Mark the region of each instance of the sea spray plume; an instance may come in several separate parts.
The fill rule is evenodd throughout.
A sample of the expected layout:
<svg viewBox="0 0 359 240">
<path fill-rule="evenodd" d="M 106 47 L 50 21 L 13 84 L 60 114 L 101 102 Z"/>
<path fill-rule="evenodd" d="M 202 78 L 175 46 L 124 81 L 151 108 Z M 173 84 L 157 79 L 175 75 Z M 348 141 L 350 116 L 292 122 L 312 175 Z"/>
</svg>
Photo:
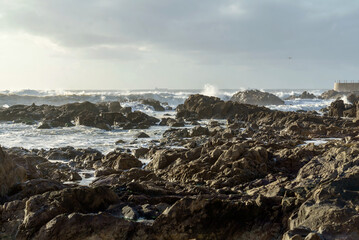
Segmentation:
<svg viewBox="0 0 359 240">
<path fill-rule="evenodd" d="M 350 102 L 347 97 L 347 95 L 343 95 L 340 99 L 344 101 L 343 102 L 346 104 L 350 104 Z"/>
<path fill-rule="evenodd" d="M 234 90 L 230 92 L 218 89 L 216 86 L 209 84 L 205 84 L 205 85 L 202 91 L 201 92 L 202 95 L 211 96 L 217 97 L 221 99 L 221 100 L 228 101 L 236 91 L 237 90 Z"/>
<path fill-rule="evenodd" d="M 219 93 L 219 91 L 217 87 L 213 85 L 209 84 L 205 84 L 204 88 L 201 93 L 202 94 L 208 96 L 213 96 L 218 97 Z"/>
</svg>

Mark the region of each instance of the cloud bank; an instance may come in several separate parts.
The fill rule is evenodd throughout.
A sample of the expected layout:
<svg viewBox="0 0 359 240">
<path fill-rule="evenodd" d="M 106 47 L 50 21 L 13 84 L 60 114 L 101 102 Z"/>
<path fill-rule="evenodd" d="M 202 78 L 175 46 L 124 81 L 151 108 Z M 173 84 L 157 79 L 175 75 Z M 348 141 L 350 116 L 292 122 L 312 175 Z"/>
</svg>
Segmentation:
<svg viewBox="0 0 359 240">
<path fill-rule="evenodd" d="M 292 73 L 309 70 L 308 65 L 312 66 L 312 77 L 319 77 L 321 71 L 337 66 L 340 71 L 351 71 L 358 62 L 359 14 L 359 1 L 340 0 L 295 1 L 273 0 L 269 1 L 259 0 L 245 1 L 225 0 L 221 1 L 207 0 L 190 1 L 170 0 L 139 0 L 135 1 L 121 0 L 80 0 L 76 1 L 64 0 L 20 0 L 16 1 L 0 0 L 0 32 L 12 34 L 21 32 L 32 36 L 45 38 L 62 50 L 57 54 L 62 57 L 129 62 L 162 61 L 173 56 L 181 58 L 177 61 L 180 67 L 182 60 L 184 69 L 190 64 L 211 68 L 218 68 L 218 77 L 230 66 L 235 66 L 237 70 L 234 74 L 241 72 L 249 79 L 260 75 L 249 72 L 254 69 L 262 69 L 264 77 L 268 72 L 276 73 L 279 85 Z M 336 75 L 346 77 L 345 73 Z"/>
</svg>

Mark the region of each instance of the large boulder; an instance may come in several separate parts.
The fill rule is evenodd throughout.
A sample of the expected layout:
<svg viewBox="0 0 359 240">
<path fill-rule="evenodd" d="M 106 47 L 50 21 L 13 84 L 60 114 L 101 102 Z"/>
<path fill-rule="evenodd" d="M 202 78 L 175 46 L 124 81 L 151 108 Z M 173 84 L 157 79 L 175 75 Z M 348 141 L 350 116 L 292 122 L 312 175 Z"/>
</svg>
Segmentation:
<svg viewBox="0 0 359 240">
<path fill-rule="evenodd" d="M 82 112 L 82 113 L 77 116 L 76 115 L 75 121 L 76 125 L 82 125 L 92 127 L 94 127 L 106 130 L 111 130 L 111 128 L 110 123 L 103 118 L 102 119 L 99 115 L 89 112 Z"/>
<path fill-rule="evenodd" d="M 127 153 L 123 153 L 116 151 L 114 151 L 109 153 L 102 159 L 103 165 L 102 163 L 102 167 L 108 168 L 116 170 L 127 170 L 133 168 L 139 168 L 143 166 L 142 162 L 132 155 Z"/>
<path fill-rule="evenodd" d="M 338 117 L 343 117 L 343 113 L 345 109 L 345 105 L 343 100 L 337 100 L 333 102 L 332 102 L 329 108 L 329 116 Z"/>
<path fill-rule="evenodd" d="M 115 101 L 111 102 L 108 103 L 108 108 L 109 112 L 120 112 L 122 109 L 122 107 L 120 103 L 121 102 Z"/>
<path fill-rule="evenodd" d="M 292 183 L 300 187 L 304 187 L 306 191 L 310 190 L 311 192 L 305 202 L 301 204 L 298 210 L 293 212 L 289 219 L 289 230 L 302 229 L 306 229 L 313 232 L 318 232 L 322 235 L 324 239 L 332 240 L 337 239 L 358 239 L 359 235 L 359 219 L 358 215 L 359 203 L 358 199 L 359 185 L 359 160 L 357 153 L 359 149 L 358 144 L 348 144 L 345 148 L 338 146 L 334 146 L 330 149 L 325 151 L 322 155 L 314 158 L 301 168 L 296 178 Z"/>
<path fill-rule="evenodd" d="M 182 104 L 177 107 L 177 118 L 184 118 L 192 120 L 195 119 L 203 119 L 216 118 L 220 119 L 233 118 L 237 115 L 244 118 L 252 113 L 265 112 L 269 112 L 270 110 L 264 107 L 259 107 L 247 104 L 241 104 L 236 102 L 228 101 L 223 101 L 216 97 L 212 97 L 196 94 L 197 95 L 192 95 Z"/>
<path fill-rule="evenodd" d="M 231 101 L 248 104 L 263 106 L 268 105 L 283 105 L 284 103 L 285 102 L 278 97 L 273 94 L 267 92 L 263 92 L 258 90 L 245 90 L 247 91 L 242 91 L 238 92 L 232 96 Z"/>
<path fill-rule="evenodd" d="M 165 109 L 161 104 L 159 101 L 152 99 L 145 99 L 141 100 L 141 102 L 142 104 L 151 106 L 156 111 L 165 111 Z"/>
<path fill-rule="evenodd" d="M 67 214 L 75 212 L 84 213 L 96 213 L 107 209 L 110 205 L 119 202 L 119 197 L 112 191 L 105 187 L 97 187 L 93 188 L 83 187 L 78 187 L 76 188 L 66 188 L 59 191 L 52 191 L 30 197 L 26 202 L 24 212 L 23 220 L 17 233 L 16 239 L 32 239 L 35 233 L 40 230 L 42 226 L 50 227 L 47 223 L 56 217 L 62 214 Z"/>
<path fill-rule="evenodd" d="M 266 240 L 271 239 L 279 239 L 280 223 L 276 222 L 278 217 L 278 212 L 271 209 L 280 204 L 273 199 L 258 199 L 255 201 L 228 201 L 217 199 L 204 199 L 200 197 L 196 199 L 184 198 L 178 201 L 155 220 L 152 229 L 160 239 L 173 239 L 177 240 L 188 239 L 258 239 Z"/>
<path fill-rule="evenodd" d="M 34 237 L 33 239 L 52 239 L 56 240 L 67 239 L 77 240 L 88 239 L 100 239 L 104 240 L 119 239 L 129 239 L 134 230 L 135 223 L 119 218 L 108 213 L 90 214 L 72 213 L 70 214 L 62 214 L 51 220 L 48 224 L 44 225 Z"/>
</svg>

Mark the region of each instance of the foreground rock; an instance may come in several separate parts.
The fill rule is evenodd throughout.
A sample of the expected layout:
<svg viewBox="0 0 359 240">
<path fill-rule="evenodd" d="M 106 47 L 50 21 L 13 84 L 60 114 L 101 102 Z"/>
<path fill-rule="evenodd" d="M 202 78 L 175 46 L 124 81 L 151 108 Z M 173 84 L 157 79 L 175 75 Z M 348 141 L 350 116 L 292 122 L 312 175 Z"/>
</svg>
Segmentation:
<svg viewBox="0 0 359 240">
<path fill-rule="evenodd" d="M 49 179 L 59 181 L 71 181 L 80 180 L 81 178 L 76 171 L 66 164 L 57 162 L 57 163 L 50 162 L 45 158 L 38 155 L 36 151 L 34 152 L 25 149 L 17 148 L 11 148 L 0 151 L 5 154 L 4 160 L 0 166 L 4 171 L 2 175 L 3 179 L 1 186 L 5 189 L 10 187 L 15 184 L 21 183 L 27 180 L 36 179 Z"/>
<path fill-rule="evenodd" d="M 231 101 L 237 102 L 240 103 L 256 105 L 262 106 L 271 105 L 283 105 L 284 103 L 285 102 L 278 97 L 273 94 L 267 92 L 263 92 L 258 90 L 245 90 L 247 91 L 242 91 L 238 92 L 232 96 Z"/>
<path fill-rule="evenodd" d="M 340 102 L 334 103 L 330 110 L 333 116 L 321 116 L 310 112 L 304 113 L 272 111 L 267 108 L 221 100 L 217 98 L 193 94 L 178 110 L 177 120 L 163 119 L 161 124 L 166 125 L 184 123 L 184 118 L 191 120 L 202 118 L 228 118 L 226 123 L 222 121 L 213 121 L 190 128 L 172 128 L 165 132 L 158 145 L 139 148 L 132 151 L 117 150 L 104 155 L 94 149 L 75 149 L 70 147 L 45 150 L 27 150 L 19 148 L 4 149 L 0 164 L 6 174 L 9 170 L 10 176 L 0 175 L 2 194 L 0 205 L 0 239 L 160 239 L 258 239 L 262 240 L 279 239 L 357 239 L 359 231 L 359 156 L 359 124 L 351 118 L 338 118 L 342 109 L 344 117 L 348 106 Z M 74 170 L 63 165 L 49 162 L 51 158 L 65 160 L 75 167 L 87 167 L 96 169 L 96 179 L 87 187 L 80 187 L 73 184 L 65 184 L 67 174 Z M 141 122 L 144 115 L 133 113 L 130 119 Z M 138 157 L 144 157 L 151 160 L 145 167 Z M 12 171 L 17 167 L 25 172 Z M 171 147 L 172 142 L 176 144 L 176 148 Z M 318 137 L 323 143 L 316 142 Z"/>
<path fill-rule="evenodd" d="M 8 157 L 0 147 L 0 198 L 4 196 L 8 193 L 9 189 L 9 188 L 18 183 L 24 182 L 27 178 L 26 177 L 26 169 L 21 166 Z"/>
</svg>

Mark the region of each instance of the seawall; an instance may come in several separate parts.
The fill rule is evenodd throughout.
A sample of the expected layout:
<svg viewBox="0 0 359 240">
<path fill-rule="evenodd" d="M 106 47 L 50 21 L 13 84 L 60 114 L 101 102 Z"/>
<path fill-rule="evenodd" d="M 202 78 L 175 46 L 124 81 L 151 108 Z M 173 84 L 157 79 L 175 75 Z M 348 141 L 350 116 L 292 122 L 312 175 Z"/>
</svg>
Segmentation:
<svg viewBox="0 0 359 240">
<path fill-rule="evenodd" d="M 340 92 L 359 92 L 359 82 L 349 82 L 351 83 L 343 82 L 337 82 L 335 83 L 334 84 L 334 90 Z"/>
</svg>

